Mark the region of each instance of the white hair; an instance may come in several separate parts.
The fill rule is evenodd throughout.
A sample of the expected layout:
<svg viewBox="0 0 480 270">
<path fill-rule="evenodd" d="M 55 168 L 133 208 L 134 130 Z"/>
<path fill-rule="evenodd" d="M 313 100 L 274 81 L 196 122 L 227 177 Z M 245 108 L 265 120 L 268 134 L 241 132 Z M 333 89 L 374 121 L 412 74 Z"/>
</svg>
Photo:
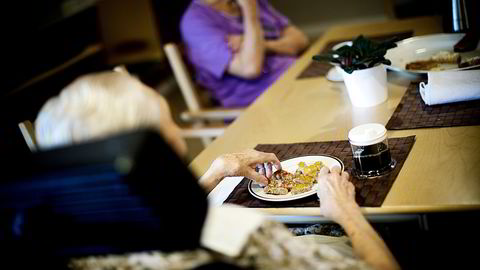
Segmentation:
<svg viewBox="0 0 480 270">
<path fill-rule="evenodd" d="M 35 122 L 36 139 L 39 147 L 43 149 L 81 142 L 91 139 L 105 137 L 122 131 L 148 127 L 153 128 L 161 132 L 161 126 L 166 120 L 171 121 L 167 104 L 162 97 L 129 75 L 116 72 L 104 72 L 80 77 L 63 89 L 59 95 L 48 100 L 39 113 Z"/>
</svg>

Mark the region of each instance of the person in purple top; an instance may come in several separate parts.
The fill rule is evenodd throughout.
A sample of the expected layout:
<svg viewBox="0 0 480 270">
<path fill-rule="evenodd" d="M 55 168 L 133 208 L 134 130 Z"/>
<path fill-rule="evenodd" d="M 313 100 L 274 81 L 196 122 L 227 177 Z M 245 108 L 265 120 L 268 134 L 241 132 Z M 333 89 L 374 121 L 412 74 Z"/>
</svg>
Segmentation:
<svg viewBox="0 0 480 270">
<path fill-rule="evenodd" d="M 187 57 L 195 69 L 196 79 L 198 83 L 211 91 L 214 98 L 220 102 L 224 107 L 244 107 L 250 104 L 284 72 L 296 60 L 295 56 L 308 45 L 308 39 L 299 29 L 289 23 L 287 18 L 272 8 L 266 0 L 194 0 L 183 15 L 180 26 L 182 36 L 186 49 Z"/>
</svg>

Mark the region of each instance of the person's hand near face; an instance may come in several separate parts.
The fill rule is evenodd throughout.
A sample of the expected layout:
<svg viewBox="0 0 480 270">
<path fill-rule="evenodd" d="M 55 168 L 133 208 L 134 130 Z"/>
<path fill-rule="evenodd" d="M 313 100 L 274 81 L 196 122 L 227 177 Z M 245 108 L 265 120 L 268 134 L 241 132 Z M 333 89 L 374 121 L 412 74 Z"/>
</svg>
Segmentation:
<svg viewBox="0 0 480 270">
<path fill-rule="evenodd" d="M 274 154 L 261 152 L 252 149 L 248 149 L 241 152 L 221 155 L 221 156 L 214 160 L 211 166 L 200 180 L 200 184 L 208 191 L 212 190 L 223 178 L 231 176 L 244 176 L 260 184 L 266 185 L 272 174 L 273 166 L 278 170 L 282 168 L 279 160 Z"/>
<path fill-rule="evenodd" d="M 228 46 L 233 53 L 237 53 L 240 51 L 243 41 L 243 35 L 229 35 L 228 34 L 227 39 Z"/>
<path fill-rule="evenodd" d="M 289 25 L 283 29 L 280 37 L 275 39 L 264 40 L 265 53 L 269 52 L 277 54 L 296 56 L 308 46 L 309 42 L 308 38 L 300 29 L 293 25 Z M 226 38 L 229 47 L 235 55 L 241 51 L 244 40 L 244 35 L 228 35 Z M 257 5 L 255 0 L 236 0 L 237 3 L 243 15 L 252 13 L 256 13 Z"/>
</svg>

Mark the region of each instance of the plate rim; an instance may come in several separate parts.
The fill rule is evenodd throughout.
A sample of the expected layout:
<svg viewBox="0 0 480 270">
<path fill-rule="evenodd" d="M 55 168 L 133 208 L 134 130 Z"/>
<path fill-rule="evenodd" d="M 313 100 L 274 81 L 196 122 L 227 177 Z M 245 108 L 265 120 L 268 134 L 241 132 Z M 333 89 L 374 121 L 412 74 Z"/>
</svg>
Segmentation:
<svg viewBox="0 0 480 270">
<path fill-rule="evenodd" d="M 254 181 L 249 179 L 248 188 L 249 193 L 256 198 L 262 200 L 262 201 L 277 202 L 282 202 L 295 200 L 300 199 L 311 196 L 311 195 L 316 194 L 316 190 L 312 190 L 302 193 L 297 196 L 293 196 L 288 198 L 280 198 L 276 199 L 263 197 L 257 194 L 252 190 L 252 186 L 254 182 Z M 326 154 L 320 154 L 318 155 L 307 155 L 299 156 L 281 161 L 282 162 L 290 160 L 297 158 L 306 157 L 317 157 L 321 156 L 331 158 L 339 162 L 340 163 L 341 171 L 343 171 L 345 167 L 341 159 L 335 156 Z"/>
<path fill-rule="evenodd" d="M 389 50 L 395 50 L 400 45 L 406 44 L 420 40 L 422 40 L 428 38 L 456 36 L 460 36 L 461 39 L 466 34 L 464 33 L 438 33 L 434 34 L 424 35 L 410 37 L 396 42 L 397 45 L 398 46 Z M 403 72 L 413 74 L 428 74 L 428 72 L 432 72 L 453 71 L 458 71 L 471 69 L 479 67 L 480 65 L 471 66 L 467 67 L 459 68 L 444 70 L 407 70 L 401 67 L 395 67 L 391 65 L 385 65 L 387 69 L 394 71 L 401 72 Z M 386 57 L 386 58 L 390 60 L 390 59 Z M 388 55 L 388 50 L 387 53 Z"/>
</svg>

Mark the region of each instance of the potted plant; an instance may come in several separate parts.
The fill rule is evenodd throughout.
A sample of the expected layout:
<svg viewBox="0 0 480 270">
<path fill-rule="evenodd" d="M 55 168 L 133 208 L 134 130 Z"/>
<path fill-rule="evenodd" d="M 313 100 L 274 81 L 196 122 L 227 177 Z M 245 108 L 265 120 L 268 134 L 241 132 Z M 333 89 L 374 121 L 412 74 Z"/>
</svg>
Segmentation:
<svg viewBox="0 0 480 270">
<path fill-rule="evenodd" d="M 381 42 L 377 42 L 367 39 L 361 35 L 354 40 L 351 45 L 345 45 L 335 50 L 332 50 L 326 53 L 313 56 L 313 60 L 318 61 L 327 61 L 333 64 L 341 67 L 348 94 L 353 105 L 359 107 L 365 107 L 374 106 L 385 101 L 388 97 L 386 78 L 386 70 L 384 65 L 391 65 L 390 60 L 384 58 L 388 49 L 396 47 L 395 39 L 391 39 Z"/>
</svg>

